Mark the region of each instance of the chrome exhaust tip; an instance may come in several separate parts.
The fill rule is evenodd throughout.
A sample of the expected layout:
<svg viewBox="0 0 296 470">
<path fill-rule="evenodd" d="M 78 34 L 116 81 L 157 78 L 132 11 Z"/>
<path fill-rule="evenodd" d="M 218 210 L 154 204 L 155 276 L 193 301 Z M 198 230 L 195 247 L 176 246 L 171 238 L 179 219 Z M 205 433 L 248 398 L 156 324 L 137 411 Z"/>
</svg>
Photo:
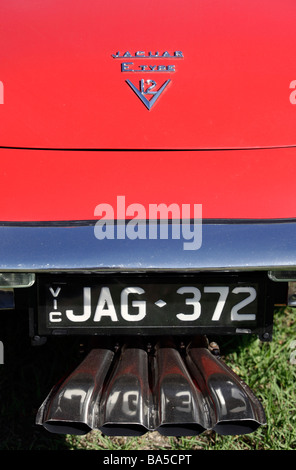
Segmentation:
<svg viewBox="0 0 296 470">
<path fill-rule="evenodd" d="M 98 426 L 101 432 L 109 436 L 140 436 L 146 433 L 150 428 L 151 396 L 149 384 L 148 355 L 144 348 L 140 347 L 125 346 L 122 349 L 119 359 L 109 380 L 105 388 L 100 405 L 100 414 Z"/>
<path fill-rule="evenodd" d="M 236 435 L 247 434 L 253 432 L 260 426 L 266 424 L 266 419 L 264 410 L 260 402 L 246 383 L 243 382 L 233 370 L 228 367 L 223 360 L 215 356 L 207 349 L 189 346 L 187 351 L 186 362 L 191 373 L 196 379 L 198 388 L 199 386 L 205 395 L 210 396 L 212 403 L 212 408 L 215 415 L 215 419 L 212 423 L 212 429 L 220 435 Z"/>
<path fill-rule="evenodd" d="M 112 363 L 114 356 L 114 352 L 108 349 L 93 349 L 73 372 L 70 376 L 53 387 L 49 394 L 39 409 L 36 418 L 36 423 L 41 425 L 50 432 L 60 434 L 71 434 L 82 435 L 86 434 L 95 427 L 96 412 L 102 393 L 104 383 Z"/>
<path fill-rule="evenodd" d="M 208 397 L 204 397 L 194 383 L 178 350 L 172 346 L 157 344 L 155 351 L 155 366 L 154 375 L 156 379 L 154 388 L 155 406 L 157 411 L 155 427 L 161 435 L 168 436 L 193 436 L 198 435 L 210 428 L 211 419 L 209 415 L 211 411 L 206 402 Z M 205 408 L 209 413 L 204 413 Z"/>
</svg>

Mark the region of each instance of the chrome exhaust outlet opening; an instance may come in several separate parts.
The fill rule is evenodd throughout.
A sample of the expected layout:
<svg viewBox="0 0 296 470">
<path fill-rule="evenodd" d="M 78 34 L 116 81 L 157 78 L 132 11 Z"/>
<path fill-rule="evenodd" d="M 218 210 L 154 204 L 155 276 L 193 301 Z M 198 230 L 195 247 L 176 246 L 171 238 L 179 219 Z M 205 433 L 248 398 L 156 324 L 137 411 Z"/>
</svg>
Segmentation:
<svg viewBox="0 0 296 470">
<path fill-rule="evenodd" d="M 149 384 L 148 355 L 143 347 L 136 347 L 125 345 L 122 349 L 116 366 L 113 371 L 106 386 L 101 400 L 100 409 L 100 420 L 99 428 L 102 433 L 111 436 L 140 436 L 146 433 L 150 429 L 151 395 Z"/>
<path fill-rule="evenodd" d="M 228 367 L 223 361 L 212 354 L 208 349 L 192 347 L 189 346 L 186 359 L 189 369 L 194 376 L 198 376 L 203 380 L 199 380 L 199 386 L 211 397 L 212 403 L 212 408 L 215 413 L 215 419 L 212 424 L 212 429 L 219 434 L 224 435 L 238 435 L 247 434 L 253 432 L 260 426 L 266 424 L 266 419 L 264 410 L 259 400 L 254 394 L 247 384 L 242 381 L 233 370 Z"/>
<path fill-rule="evenodd" d="M 92 349 L 79 366 L 64 380 L 60 381 L 51 391 L 39 409 L 36 418 L 36 423 L 41 425 L 50 432 L 60 434 L 73 434 L 82 435 L 87 433 L 93 429 L 96 418 L 98 402 L 101 395 L 104 381 L 107 375 L 114 357 L 114 352 L 108 349 Z"/>
<path fill-rule="evenodd" d="M 262 425 L 267 423 L 261 423 L 255 420 L 251 419 L 244 419 L 240 421 L 229 421 L 219 422 L 213 429 L 217 434 L 222 435 L 244 435 L 252 433 L 258 429 Z"/>
<path fill-rule="evenodd" d="M 89 433 L 92 429 L 86 424 L 82 423 L 67 421 L 62 421 L 51 419 L 47 421 L 46 421 L 43 426 L 48 431 L 55 434 L 64 434 L 81 435 L 85 435 Z"/>
</svg>

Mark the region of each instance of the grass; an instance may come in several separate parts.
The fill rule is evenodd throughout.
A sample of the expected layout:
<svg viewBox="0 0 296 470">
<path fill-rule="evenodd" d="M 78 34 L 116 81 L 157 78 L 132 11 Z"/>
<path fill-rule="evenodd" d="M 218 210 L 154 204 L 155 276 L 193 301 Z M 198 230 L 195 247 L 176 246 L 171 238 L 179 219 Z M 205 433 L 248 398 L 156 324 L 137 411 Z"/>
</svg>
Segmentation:
<svg viewBox="0 0 296 470">
<path fill-rule="evenodd" d="M 80 449 L 97 450 L 230 450 L 296 450 L 296 366 L 295 362 L 296 318 L 296 309 L 282 308 L 275 312 L 274 334 L 272 343 L 261 343 L 258 339 L 245 336 L 220 338 L 219 344 L 225 361 L 255 392 L 263 404 L 267 418 L 267 425 L 248 435 L 242 436 L 219 436 L 210 430 L 197 437 L 168 438 L 153 432 L 139 438 L 123 437 L 109 438 L 94 430 L 85 436 L 62 436 L 51 434 L 34 424 L 36 411 L 51 387 L 62 375 L 72 370 L 79 360 L 79 343 L 67 338 L 66 343 L 59 338 L 41 347 L 31 347 L 27 331 L 27 320 L 22 312 L 0 313 L 0 339 L 4 345 L 4 365 L 0 365 L 0 450 L 76 450 Z M 67 355 L 63 354 L 67 347 Z"/>
</svg>

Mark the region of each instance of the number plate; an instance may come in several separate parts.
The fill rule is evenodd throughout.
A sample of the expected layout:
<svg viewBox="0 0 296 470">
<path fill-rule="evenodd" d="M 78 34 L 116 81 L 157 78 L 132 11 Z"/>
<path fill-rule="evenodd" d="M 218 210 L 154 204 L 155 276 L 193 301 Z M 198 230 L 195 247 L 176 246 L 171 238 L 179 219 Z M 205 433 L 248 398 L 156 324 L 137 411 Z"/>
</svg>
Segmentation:
<svg viewBox="0 0 296 470">
<path fill-rule="evenodd" d="M 51 331 L 56 333 L 69 332 L 97 334 L 102 333 L 156 333 L 162 329 L 178 334 L 186 331 L 207 333 L 218 329 L 224 332 L 234 332 L 240 330 L 255 331 L 258 326 L 258 313 L 262 304 L 260 279 L 249 281 L 242 279 L 238 276 L 216 277 L 206 276 L 201 279 L 190 275 L 176 277 L 140 276 L 112 277 L 65 275 L 65 276 L 41 278 L 38 284 L 39 333 L 43 334 Z"/>
</svg>

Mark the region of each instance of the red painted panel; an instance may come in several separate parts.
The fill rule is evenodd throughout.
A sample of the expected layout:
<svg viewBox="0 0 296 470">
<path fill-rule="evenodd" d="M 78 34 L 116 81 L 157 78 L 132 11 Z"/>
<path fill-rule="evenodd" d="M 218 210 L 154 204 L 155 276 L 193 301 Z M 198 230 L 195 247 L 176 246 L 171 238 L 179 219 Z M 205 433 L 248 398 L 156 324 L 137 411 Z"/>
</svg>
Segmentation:
<svg viewBox="0 0 296 470">
<path fill-rule="evenodd" d="M 0 104 L 0 146 L 50 148 L 89 148 L 180 149 L 262 147 L 295 145 L 296 105 L 290 101 L 290 83 L 296 79 L 296 66 L 294 48 L 296 16 L 296 2 L 275 0 L 208 0 L 204 1 L 188 0 L 151 0 L 145 4 L 136 0 L 87 0 L 64 1 L 54 0 L 1 0 L 0 5 L 0 80 L 4 86 L 4 104 Z M 172 80 L 149 111 L 125 81 L 130 80 L 138 89 L 141 80 L 154 80 L 157 84 L 154 91 L 168 79 Z M 162 53 L 167 50 L 174 58 L 145 59 L 141 58 L 120 60 L 112 57 L 117 51 L 134 53 L 138 51 Z M 132 62 L 128 67 L 141 70 L 141 66 L 175 66 L 175 72 L 120 72 L 123 61 Z M 182 51 L 183 58 L 174 57 L 174 51 Z"/>
<path fill-rule="evenodd" d="M 135 203 L 143 205 L 148 214 L 149 204 L 190 204 L 192 209 L 194 204 L 202 204 L 203 218 L 255 218 L 259 219 L 296 217 L 295 191 L 296 169 L 296 149 L 285 149 L 209 151 L 123 151 L 49 151 L 0 149 L 0 221 L 21 221 L 80 220 L 96 219 L 94 212 L 97 205 L 104 203 L 109 204 L 116 210 L 118 196 L 125 196 L 126 206 Z"/>
</svg>

